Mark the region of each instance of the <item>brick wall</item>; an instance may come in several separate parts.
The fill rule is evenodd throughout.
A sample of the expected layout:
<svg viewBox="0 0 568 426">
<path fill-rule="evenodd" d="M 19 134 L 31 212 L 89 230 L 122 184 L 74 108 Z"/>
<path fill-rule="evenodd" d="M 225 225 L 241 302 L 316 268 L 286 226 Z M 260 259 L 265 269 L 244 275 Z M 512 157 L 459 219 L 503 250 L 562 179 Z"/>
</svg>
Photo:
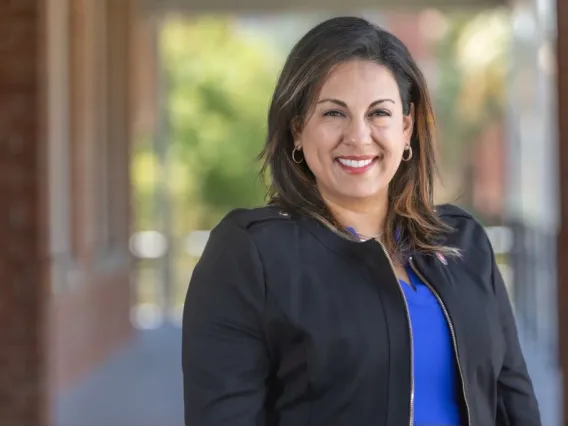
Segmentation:
<svg viewBox="0 0 568 426">
<path fill-rule="evenodd" d="M 130 221 L 129 168 L 130 116 L 128 75 L 130 32 L 130 0 L 2 0 L 0 6 L 0 212 L 0 425 L 44 426 L 49 424 L 51 403 L 57 392 L 90 372 L 132 334 L 129 316 L 130 298 L 128 241 Z M 104 222 L 98 220 L 102 213 L 107 216 Z M 106 184 L 105 191 L 100 191 L 103 180 Z"/>
<path fill-rule="evenodd" d="M 564 425 L 568 426 L 568 393 L 566 377 L 568 373 L 568 264 L 566 260 L 568 256 L 568 118 L 568 2 L 560 0 L 557 3 L 557 27 L 558 31 L 557 52 L 558 103 L 559 123 L 559 168 L 560 223 L 560 228 L 558 242 L 558 277 L 559 295 L 558 299 L 559 307 L 559 340 L 560 362 L 564 377 L 564 393 L 563 397 L 564 417 Z"/>
<path fill-rule="evenodd" d="M 45 315 L 47 283 L 43 273 L 46 261 L 43 231 L 45 227 L 45 210 L 41 198 L 44 179 L 42 164 L 44 157 L 39 105 L 41 101 L 41 93 L 37 78 L 41 52 L 39 47 L 41 10 L 39 1 L 1 1 L 0 6 L 0 115 L 0 207 L 0 348 L 0 424 L 43 425 L 47 417 L 47 381 L 45 337 Z"/>
<path fill-rule="evenodd" d="M 133 134 L 135 143 L 141 137 L 147 137 L 155 133 L 156 120 L 158 103 L 156 86 L 157 82 L 156 69 L 156 38 L 155 31 L 157 18 L 150 16 L 144 16 L 136 21 L 133 33 L 133 47 L 132 64 L 133 72 L 131 81 L 132 87 L 132 96 L 131 100 L 133 124 Z"/>
<path fill-rule="evenodd" d="M 68 64 L 67 89 L 59 92 L 67 94 L 67 106 L 62 100 L 59 109 L 67 111 L 69 124 L 62 138 L 68 141 L 66 150 L 62 149 L 60 154 L 68 156 L 68 192 L 60 195 L 67 200 L 68 213 L 61 213 L 70 219 L 59 225 L 66 228 L 67 238 L 53 257 L 51 268 L 53 294 L 48 311 L 51 323 L 49 338 L 49 368 L 53 393 L 63 390 L 86 375 L 129 338 L 132 330 L 130 322 L 130 258 L 128 251 L 130 220 L 129 163 L 130 122 L 128 73 L 129 69 L 130 17 L 129 0 L 59 0 L 61 11 L 53 11 L 63 16 L 67 13 L 66 48 L 57 61 Z"/>
<path fill-rule="evenodd" d="M 118 265 L 114 272 L 105 273 L 85 272 L 85 281 L 78 284 L 74 290 L 62 293 L 53 298 L 50 304 L 50 310 L 52 328 L 49 341 L 51 362 L 49 368 L 52 378 L 51 395 L 56 396 L 58 392 L 64 391 L 90 373 L 95 368 L 106 360 L 108 356 L 121 347 L 129 340 L 132 330 L 129 318 L 130 295 L 128 271 L 126 267 Z"/>
</svg>

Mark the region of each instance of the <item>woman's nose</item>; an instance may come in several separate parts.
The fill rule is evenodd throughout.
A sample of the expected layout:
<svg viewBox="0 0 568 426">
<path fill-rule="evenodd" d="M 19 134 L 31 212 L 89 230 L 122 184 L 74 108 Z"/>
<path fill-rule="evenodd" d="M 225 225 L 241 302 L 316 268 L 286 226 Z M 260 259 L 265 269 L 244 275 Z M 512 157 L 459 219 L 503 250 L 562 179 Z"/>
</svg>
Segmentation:
<svg viewBox="0 0 568 426">
<path fill-rule="evenodd" d="M 366 144 L 371 142 L 371 130 L 368 122 L 364 119 L 351 119 L 348 127 L 346 131 L 345 139 L 347 143 L 354 144 Z"/>
</svg>

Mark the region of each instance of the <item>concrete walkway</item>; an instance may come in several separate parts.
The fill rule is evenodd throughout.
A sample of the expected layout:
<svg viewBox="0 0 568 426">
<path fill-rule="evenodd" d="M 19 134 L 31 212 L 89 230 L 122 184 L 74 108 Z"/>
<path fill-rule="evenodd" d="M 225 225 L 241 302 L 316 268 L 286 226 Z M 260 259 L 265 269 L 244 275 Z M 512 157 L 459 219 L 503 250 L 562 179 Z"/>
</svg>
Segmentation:
<svg viewBox="0 0 568 426">
<path fill-rule="evenodd" d="M 181 359 L 181 329 L 173 326 L 167 326 L 154 330 L 138 332 L 138 336 L 131 345 L 122 350 L 85 380 L 59 397 L 54 409 L 54 426 L 184 426 L 183 413 Z M 560 377 L 558 370 L 544 365 L 541 356 L 525 342 L 525 353 L 540 403 L 544 426 L 553 426 L 560 425 L 561 398 Z"/>
<path fill-rule="evenodd" d="M 165 326 L 155 330 L 140 331 L 133 343 L 116 354 L 106 363 L 87 378 L 59 397 L 54 406 L 54 426 L 183 426 L 183 414 L 181 360 L 181 329 L 171 326 Z"/>
</svg>

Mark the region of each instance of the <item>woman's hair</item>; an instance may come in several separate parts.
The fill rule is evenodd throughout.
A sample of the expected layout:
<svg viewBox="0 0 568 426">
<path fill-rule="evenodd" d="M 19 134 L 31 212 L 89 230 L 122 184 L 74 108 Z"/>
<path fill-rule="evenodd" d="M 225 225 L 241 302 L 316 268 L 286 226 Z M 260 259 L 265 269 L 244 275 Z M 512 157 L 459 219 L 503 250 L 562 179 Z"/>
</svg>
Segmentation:
<svg viewBox="0 0 568 426">
<path fill-rule="evenodd" d="M 267 195 L 270 204 L 276 204 L 289 211 L 293 211 L 312 216 L 334 231 L 346 237 L 350 235 L 337 221 L 324 201 L 316 185 L 314 176 L 305 162 L 297 165 L 291 157 L 294 146 L 293 131 L 302 126 L 311 112 L 322 85 L 333 67 L 351 60 L 368 60 L 384 66 L 390 70 L 397 82 L 403 107 L 403 114 L 409 115 L 414 104 L 414 128 L 411 140 L 413 155 L 410 161 L 402 162 L 389 185 L 388 193 L 389 203 L 383 242 L 390 254 L 398 257 L 415 251 L 453 255 L 458 254 L 455 248 L 441 246 L 439 237 L 451 230 L 438 216 L 434 209 L 433 193 L 436 170 L 435 139 L 435 123 L 431 100 L 424 77 L 404 44 L 394 35 L 363 19 L 355 17 L 337 17 L 323 22 L 312 29 L 298 42 L 289 55 L 276 85 L 268 115 L 268 132 L 266 144 L 260 156 L 263 160 L 262 175 L 270 169 L 271 179 Z"/>
</svg>

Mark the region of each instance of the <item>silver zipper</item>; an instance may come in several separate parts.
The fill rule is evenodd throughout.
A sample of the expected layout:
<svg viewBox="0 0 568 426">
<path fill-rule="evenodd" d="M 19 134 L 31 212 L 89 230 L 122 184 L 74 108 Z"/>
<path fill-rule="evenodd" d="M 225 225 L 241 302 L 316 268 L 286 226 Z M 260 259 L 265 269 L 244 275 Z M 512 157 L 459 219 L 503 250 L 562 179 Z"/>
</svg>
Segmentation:
<svg viewBox="0 0 568 426">
<path fill-rule="evenodd" d="M 381 241 L 377 239 L 385 254 L 388 260 L 392 270 L 395 279 L 397 283 L 404 303 L 406 316 L 407 317 L 410 340 L 410 391 L 409 409 L 410 415 L 409 422 L 409 426 L 413 426 L 414 410 L 414 396 L 415 392 L 414 387 L 414 351 L 413 340 L 412 327 L 408 304 L 404 292 L 400 283 L 397 277 L 393 262 L 387 251 L 385 247 Z"/>
<path fill-rule="evenodd" d="M 461 381 L 467 416 L 467 425 L 470 426 L 471 424 L 470 408 L 467 399 L 464 377 L 462 371 L 459 355 L 457 341 L 453 324 L 446 307 L 440 295 L 418 270 L 414 265 L 412 257 L 409 258 L 409 263 L 412 269 L 436 297 L 441 307 L 449 327 L 451 336 L 459 374 Z"/>
</svg>

